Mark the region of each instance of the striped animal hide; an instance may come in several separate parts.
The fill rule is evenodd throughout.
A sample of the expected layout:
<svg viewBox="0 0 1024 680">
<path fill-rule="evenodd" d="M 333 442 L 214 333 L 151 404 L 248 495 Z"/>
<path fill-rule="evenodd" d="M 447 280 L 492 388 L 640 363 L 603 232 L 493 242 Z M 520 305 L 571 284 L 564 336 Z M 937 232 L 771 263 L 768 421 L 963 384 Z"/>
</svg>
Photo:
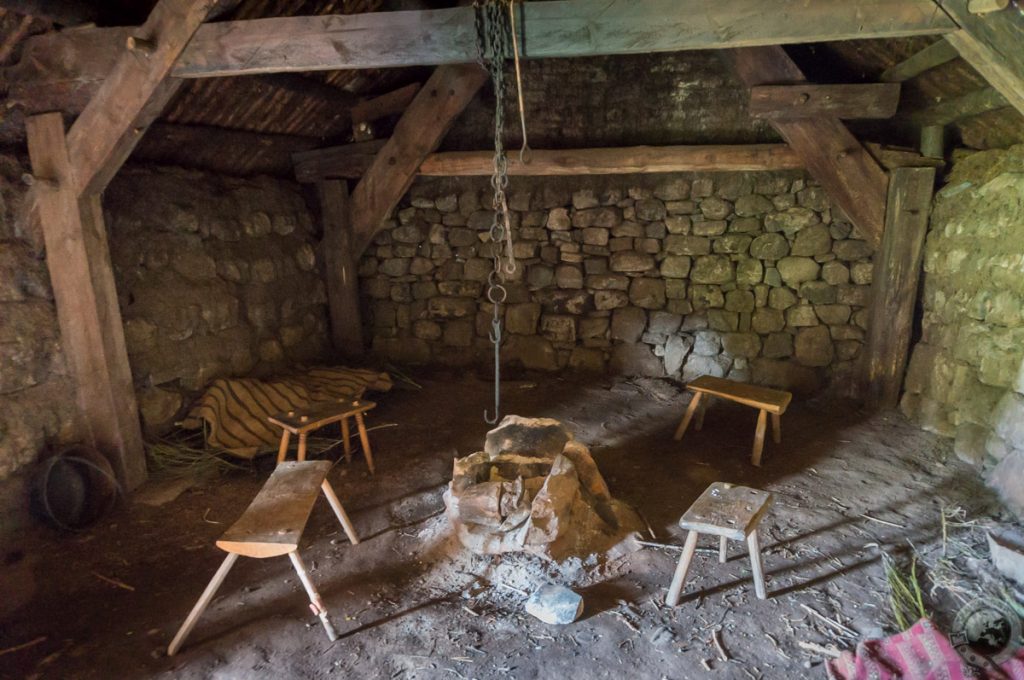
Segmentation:
<svg viewBox="0 0 1024 680">
<path fill-rule="evenodd" d="M 244 458 L 252 458 L 261 449 L 276 447 L 281 437 L 281 429 L 268 422 L 268 417 L 290 410 L 302 409 L 316 402 L 360 399 L 366 390 L 389 391 L 393 384 L 388 374 L 367 369 L 355 369 L 339 367 L 309 369 L 287 378 L 266 381 L 255 379 L 218 379 L 211 384 L 181 424 L 184 428 L 197 429 L 206 423 L 208 445 Z"/>
</svg>

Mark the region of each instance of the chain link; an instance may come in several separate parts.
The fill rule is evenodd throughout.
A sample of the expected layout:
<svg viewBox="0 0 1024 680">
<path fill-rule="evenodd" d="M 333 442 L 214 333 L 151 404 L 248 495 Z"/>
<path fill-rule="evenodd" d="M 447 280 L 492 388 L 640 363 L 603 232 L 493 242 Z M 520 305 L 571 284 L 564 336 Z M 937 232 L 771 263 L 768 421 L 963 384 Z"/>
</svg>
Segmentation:
<svg viewBox="0 0 1024 680">
<path fill-rule="evenodd" d="M 492 203 L 494 216 L 489 231 L 489 235 L 492 251 L 493 269 L 488 278 L 487 298 L 493 307 L 490 338 L 494 346 L 495 402 L 493 418 L 484 413 L 485 421 L 493 425 L 500 418 L 500 347 L 502 339 L 501 306 L 508 297 L 504 282 L 518 271 L 513 250 L 511 219 L 506 192 L 509 183 L 508 162 L 503 141 L 506 87 L 505 74 L 505 61 L 513 55 L 511 17 L 513 0 L 474 0 L 477 54 L 479 63 L 489 72 L 496 97 L 494 127 L 494 154 L 491 184 L 494 193 Z"/>
</svg>

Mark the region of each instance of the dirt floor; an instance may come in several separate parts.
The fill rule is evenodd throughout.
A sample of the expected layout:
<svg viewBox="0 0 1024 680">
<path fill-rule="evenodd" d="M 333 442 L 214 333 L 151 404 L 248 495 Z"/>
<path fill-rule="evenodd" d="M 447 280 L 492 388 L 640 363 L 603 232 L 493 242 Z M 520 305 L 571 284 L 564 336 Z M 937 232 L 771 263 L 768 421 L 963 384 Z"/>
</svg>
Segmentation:
<svg viewBox="0 0 1024 680">
<path fill-rule="evenodd" d="M 654 532 L 643 539 L 680 546 L 684 538 L 676 520 L 710 482 L 720 480 L 771 490 L 777 502 L 761 527 L 769 599 L 755 599 L 744 547 L 735 543 L 724 566 L 711 553 L 716 539 L 703 540 L 681 603 L 674 609 L 662 604 L 680 551 L 646 546 L 598 567 L 583 561 L 547 566 L 532 558 L 469 556 L 450 540 L 442 499 L 454 458 L 482 449 L 491 383 L 470 374 L 417 375 L 423 390 L 397 389 L 381 397 L 369 425 L 398 424 L 372 431 L 378 473 L 371 478 L 361 457 L 333 469 L 331 479 L 363 541 L 351 547 L 324 502 L 318 500 L 301 550 L 342 637 L 331 645 L 314 616 L 287 559 L 240 560 L 181 652 L 169 659 L 163 650 L 224 556 L 213 542 L 237 518 L 265 480 L 273 461 L 263 457 L 253 469 L 199 482 L 159 508 L 133 503 L 84 533 L 68 535 L 37 528 L 4 549 L 4 592 L 19 594 L 0 623 L 0 649 L 35 642 L 0 657 L 0 678 L 251 678 L 261 677 L 438 678 L 824 678 L 821 654 L 802 649 L 801 642 L 852 649 L 859 636 L 893 629 L 881 551 L 934 548 L 941 542 L 942 509 L 961 507 L 969 518 L 999 517 L 999 510 L 975 471 L 953 458 L 948 442 L 921 431 L 895 413 L 868 415 L 843 402 L 797 400 L 783 419 L 783 444 L 768 444 L 762 469 L 749 463 L 756 412 L 716 401 L 702 428 L 677 445 L 671 435 L 688 397 L 669 382 L 532 377 L 505 383 L 505 412 L 559 418 L 591 449 L 614 495 L 638 508 Z M 586 599 L 582 620 L 560 628 L 547 625 L 523 613 L 523 593 L 545 582 L 574 583 Z"/>
</svg>

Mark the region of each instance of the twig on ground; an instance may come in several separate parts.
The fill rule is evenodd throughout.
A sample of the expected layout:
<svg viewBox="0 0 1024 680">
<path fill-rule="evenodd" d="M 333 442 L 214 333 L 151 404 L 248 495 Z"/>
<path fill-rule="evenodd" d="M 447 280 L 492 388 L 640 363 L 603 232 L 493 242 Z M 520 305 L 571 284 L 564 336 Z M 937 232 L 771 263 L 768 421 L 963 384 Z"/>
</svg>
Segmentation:
<svg viewBox="0 0 1024 680">
<path fill-rule="evenodd" d="M 860 516 L 865 519 L 888 526 L 902 529 L 906 529 L 905 525 L 898 524 L 870 516 L 865 513 L 861 513 Z"/>
<path fill-rule="evenodd" d="M 723 646 L 720 635 L 721 629 L 716 627 L 712 632 L 712 639 L 722 661 L 727 663 L 730 659 L 730 657 Z"/>
<path fill-rule="evenodd" d="M 848 635 L 856 638 L 860 635 L 855 631 L 840 623 L 823 615 L 808 605 L 801 603 L 800 606 L 806 611 L 825 623 L 846 635 Z"/>
<path fill-rule="evenodd" d="M 495 581 L 494 585 L 513 591 L 523 596 L 529 596 L 529 593 L 526 591 L 499 581 Z"/>
<path fill-rule="evenodd" d="M 30 641 L 16 645 L 0 650 L 0 656 L 30 648 L 44 642 L 48 639 L 48 636 L 42 635 Z"/>
<path fill-rule="evenodd" d="M 211 508 L 207 508 L 202 518 L 204 522 L 217 525 L 222 523 L 218 521 L 208 519 L 208 516 L 211 511 Z"/>
<path fill-rule="evenodd" d="M 833 658 L 839 658 L 841 654 L 838 650 L 833 647 L 826 647 L 812 642 L 798 641 L 797 643 L 800 648 L 806 651 L 812 652 L 823 656 L 827 656 Z"/>
<path fill-rule="evenodd" d="M 105 576 L 95 571 L 90 572 L 97 578 L 110 584 L 131 592 L 135 592 L 135 588 L 119 580 Z"/>
</svg>

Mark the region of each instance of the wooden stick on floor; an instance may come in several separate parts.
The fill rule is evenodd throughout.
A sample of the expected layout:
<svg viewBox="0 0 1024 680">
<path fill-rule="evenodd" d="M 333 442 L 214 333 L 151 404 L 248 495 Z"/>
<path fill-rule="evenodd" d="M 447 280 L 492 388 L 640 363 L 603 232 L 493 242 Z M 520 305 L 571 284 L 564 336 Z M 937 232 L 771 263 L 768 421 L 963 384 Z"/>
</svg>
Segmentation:
<svg viewBox="0 0 1024 680">
<path fill-rule="evenodd" d="M 310 599 L 311 608 L 320 619 L 324 627 L 330 641 L 335 642 L 338 638 L 338 634 L 329 618 L 326 608 L 320 596 L 311 580 L 297 551 L 288 552 L 288 554 L 299 577 Z"/>
<path fill-rule="evenodd" d="M 325 479 L 321 486 L 324 493 L 331 507 L 342 526 L 351 543 L 355 545 L 359 543 L 359 539 L 352 523 L 329 482 Z"/>
<path fill-rule="evenodd" d="M 211 601 L 237 559 L 239 555 L 235 553 L 228 553 L 221 565 L 196 603 L 170 644 L 167 652 L 168 656 L 174 656 L 194 627 L 196 623 Z"/>
<path fill-rule="evenodd" d="M 666 604 L 669 606 L 677 606 L 687 574 L 695 552 L 698 535 L 698 531 L 690 530 L 687 536 L 682 553 L 666 598 Z"/>
<path fill-rule="evenodd" d="M 765 432 L 767 424 L 767 411 L 762 409 L 759 412 L 755 434 L 751 461 L 754 466 L 760 466 L 764 444 Z"/>
<path fill-rule="evenodd" d="M 720 537 L 719 556 L 719 563 L 726 563 L 727 559 L 727 543 L 728 539 L 724 536 Z"/>
<path fill-rule="evenodd" d="M 675 441 L 680 441 L 685 433 L 692 419 L 700 404 L 703 394 L 701 393 L 695 393 L 674 435 Z"/>
<path fill-rule="evenodd" d="M 758 598 L 763 600 L 766 599 L 766 589 L 760 551 L 758 534 L 755 528 L 747 537 L 748 550 L 749 550 L 755 588 L 755 592 Z"/>
</svg>

